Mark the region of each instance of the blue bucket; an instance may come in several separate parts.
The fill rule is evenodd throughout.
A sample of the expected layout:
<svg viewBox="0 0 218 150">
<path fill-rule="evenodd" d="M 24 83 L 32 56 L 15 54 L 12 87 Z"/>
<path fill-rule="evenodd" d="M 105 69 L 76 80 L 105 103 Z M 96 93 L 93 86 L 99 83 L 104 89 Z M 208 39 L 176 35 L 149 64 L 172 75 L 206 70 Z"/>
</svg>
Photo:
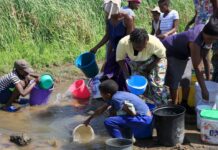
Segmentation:
<svg viewBox="0 0 218 150">
<path fill-rule="evenodd" d="M 126 80 L 128 90 L 132 93 L 136 95 L 141 95 L 145 92 L 147 85 L 148 81 L 147 80 L 144 76 L 136 75 L 131 76 L 129 79 Z"/>
<path fill-rule="evenodd" d="M 84 53 L 80 55 L 76 58 L 75 65 L 82 70 L 82 71 L 85 75 L 86 77 L 91 78 L 95 77 L 98 74 L 99 70 L 97 64 L 95 60 L 95 54 L 94 54 L 90 52 L 85 52 L 87 53 Z"/>
</svg>

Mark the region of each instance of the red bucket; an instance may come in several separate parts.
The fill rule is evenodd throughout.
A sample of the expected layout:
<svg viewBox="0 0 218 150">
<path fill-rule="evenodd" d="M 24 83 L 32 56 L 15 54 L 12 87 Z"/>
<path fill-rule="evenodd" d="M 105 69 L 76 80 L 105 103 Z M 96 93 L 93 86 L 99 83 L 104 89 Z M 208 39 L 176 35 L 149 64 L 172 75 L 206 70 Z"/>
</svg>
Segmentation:
<svg viewBox="0 0 218 150">
<path fill-rule="evenodd" d="M 89 91 L 87 86 L 86 85 L 84 80 L 77 80 L 74 82 L 73 83 L 69 88 L 69 91 L 72 93 L 73 97 L 81 99 L 88 99 L 90 96 L 90 91 Z"/>
</svg>

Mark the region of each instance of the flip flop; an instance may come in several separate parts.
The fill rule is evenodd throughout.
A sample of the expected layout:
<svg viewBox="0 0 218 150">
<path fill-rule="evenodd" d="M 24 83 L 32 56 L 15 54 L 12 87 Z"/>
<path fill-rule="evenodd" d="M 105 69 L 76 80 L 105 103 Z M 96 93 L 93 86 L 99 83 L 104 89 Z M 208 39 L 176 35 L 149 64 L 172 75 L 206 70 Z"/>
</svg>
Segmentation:
<svg viewBox="0 0 218 150">
<path fill-rule="evenodd" d="M 16 111 L 20 110 L 20 107 L 16 108 L 15 106 L 9 106 L 5 108 L 2 108 L 2 110 L 9 112 L 18 112 Z"/>
</svg>

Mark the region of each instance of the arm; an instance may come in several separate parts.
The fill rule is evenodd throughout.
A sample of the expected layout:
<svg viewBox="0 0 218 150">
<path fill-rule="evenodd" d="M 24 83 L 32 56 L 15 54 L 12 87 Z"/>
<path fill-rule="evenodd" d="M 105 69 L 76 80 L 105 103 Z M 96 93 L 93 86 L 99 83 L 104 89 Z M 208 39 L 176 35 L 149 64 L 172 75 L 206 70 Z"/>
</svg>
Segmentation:
<svg viewBox="0 0 218 150">
<path fill-rule="evenodd" d="M 155 67 L 159 62 L 161 59 L 162 58 L 159 58 L 155 56 L 154 55 L 155 58 L 153 62 L 146 67 L 145 74 L 149 74 Z"/>
<path fill-rule="evenodd" d="M 210 0 L 213 6 L 214 16 L 218 17 L 218 0 Z"/>
<path fill-rule="evenodd" d="M 126 14 L 123 15 L 125 15 L 125 19 L 124 20 L 126 28 L 127 28 L 126 35 L 128 35 L 134 30 L 135 26 L 134 25 L 134 21 L 133 17 L 130 16 Z"/>
<path fill-rule="evenodd" d="M 193 65 L 196 75 L 198 82 L 201 88 L 202 94 L 202 98 L 206 100 L 209 100 L 209 94 L 204 81 L 205 81 L 203 77 L 203 74 L 200 69 L 200 64 L 202 60 L 200 50 L 201 50 L 199 46 L 194 43 L 190 42 L 192 43 L 189 43 L 190 53 L 191 51 L 191 57 Z"/>
<path fill-rule="evenodd" d="M 17 83 L 15 86 L 16 90 L 20 93 L 20 95 L 24 97 L 30 93 L 33 88 L 37 83 L 36 79 L 35 82 L 34 82 L 28 86 L 26 87 L 24 87 L 21 83 Z"/>
<path fill-rule="evenodd" d="M 195 9 L 195 14 L 193 18 L 189 21 L 185 28 L 185 31 L 187 31 L 190 27 L 193 23 L 194 24 L 197 14 L 197 11 Z"/>
<path fill-rule="evenodd" d="M 107 104 L 105 104 L 99 108 L 95 111 L 93 115 L 92 115 L 85 121 L 84 122 L 85 125 L 88 125 L 93 118 L 97 116 L 102 114 L 105 110 L 108 110 L 106 109 L 110 106 Z"/>
<path fill-rule="evenodd" d="M 125 60 L 121 60 L 119 61 L 118 62 L 118 63 L 120 67 L 123 72 L 125 79 L 129 78 L 130 75 L 127 67 L 125 63 Z"/>
<path fill-rule="evenodd" d="M 177 31 L 178 27 L 179 21 L 177 18 L 176 20 L 174 20 L 173 24 L 173 28 L 169 31 L 164 34 L 166 37 L 173 34 Z"/>
<path fill-rule="evenodd" d="M 104 36 L 98 44 L 89 51 L 95 53 L 96 53 L 98 49 L 104 45 L 105 44 L 106 44 L 109 39 L 108 26 L 106 22 L 106 32 Z"/>
<path fill-rule="evenodd" d="M 205 70 L 206 80 L 210 80 L 210 69 L 209 56 L 208 57 L 209 50 L 207 49 L 203 49 L 202 54 L 201 53 L 203 60 L 203 62 Z"/>
</svg>

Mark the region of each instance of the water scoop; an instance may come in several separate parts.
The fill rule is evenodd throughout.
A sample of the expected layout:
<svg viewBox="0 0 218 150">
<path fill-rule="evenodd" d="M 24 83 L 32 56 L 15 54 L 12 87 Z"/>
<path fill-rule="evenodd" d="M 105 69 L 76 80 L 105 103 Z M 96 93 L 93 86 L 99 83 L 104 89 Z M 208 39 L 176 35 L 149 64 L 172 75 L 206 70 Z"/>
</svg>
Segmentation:
<svg viewBox="0 0 218 150">
<path fill-rule="evenodd" d="M 74 142 L 83 143 L 88 143 L 92 141 L 95 137 L 95 135 L 94 131 L 90 125 L 87 126 L 83 124 L 82 124 L 78 125 L 78 126 L 74 128 L 73 133 L 73 140 Z"/>
</svg>

